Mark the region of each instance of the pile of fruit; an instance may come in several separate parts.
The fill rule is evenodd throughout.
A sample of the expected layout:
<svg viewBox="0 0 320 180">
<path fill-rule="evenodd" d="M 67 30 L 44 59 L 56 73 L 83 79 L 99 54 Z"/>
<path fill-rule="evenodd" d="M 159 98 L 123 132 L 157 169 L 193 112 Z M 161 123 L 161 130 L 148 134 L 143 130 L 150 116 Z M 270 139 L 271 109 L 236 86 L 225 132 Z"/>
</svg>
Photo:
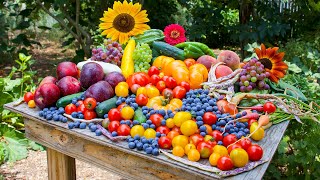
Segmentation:
<svg viewBox="0 0 320 180">
<path fill-rule="evenodd" d="M 245 166 L 252 161 L 259 161 L 263 155 L 263 149 L 256 143 L 265 137 L 265 129 L 283 120 L 276 119 L 281 114 L 294 115 L 297 119 L 301 114 L 302 110 L 298 111 L 292 104 L 303 103 L 298 100 L 286 95 L 272 95 L 270 87 L 279 81 L 284 75 L 287 66 L 282 60 L 283 55 L 276 52 L 277 49 L 266 49 L 263 44 L 260 50 L 256 50 L 258 57 L 243 63 L 235 52 L 226 50 L 216 56 L 208 46 L 199 42 L 182 42 L 175 45 L 171 45 L 162 41 L 164 35 L 161 30 L 151 29 L 136 37 L 131 39 L 124 45 L 109 39 L 99 46 L 92 49 L 92 55 L 91 59 L 75 64 L 71 62 L 63 62 L 58 65 L 56 71 L 56 77 L 48 76 L 43 79 L 34 93 L 30 92 L 26 93 L 24 99 L 30 108 L 37 106 L 40 110 L 38 115 L 43 119 L 68 123 L 68 128 L 74 128 L 87 129 L 98 136 L 103 135 L 107 137 L 126 139 L 129 149 L 135 149 L 144 153 L 156 156 L 160 155 L 161 150 L 171 153 L 178 158 L 184 158 L 196 162 L 202 159 L 207 159 L 211 165 L 224 171 Z M 268 57 L 266 52 L 272 52 L 272 56 Z M 272 58 L 278 58 L 274 62 Z"/>
</svg>

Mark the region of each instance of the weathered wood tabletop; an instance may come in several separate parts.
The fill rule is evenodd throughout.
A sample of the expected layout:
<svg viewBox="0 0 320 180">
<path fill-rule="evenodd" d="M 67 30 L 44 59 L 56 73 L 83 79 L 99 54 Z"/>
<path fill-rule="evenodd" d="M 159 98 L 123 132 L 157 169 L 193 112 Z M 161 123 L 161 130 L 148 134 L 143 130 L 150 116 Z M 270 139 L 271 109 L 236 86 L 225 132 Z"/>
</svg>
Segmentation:
<svg viewBox="0 0 320 180">
<path fill-rule="evenodd" d="M 103 136 L 98 136 L 86 129 L 68 129 L 67 124 L 54 121 L 48 121 L 38 116 L 38 109 L 29 109 L 25 103 L 15 107 L 13 102 L 3 106 L 7 109 L 20 114 L 24 117 L 25 129 L 26 137 L 34 141 L 47 147 L 48 171 L 49 179 L 67 179 L 65 180 L 75 179 L 76 175 L 75 166 L 75 158 L 82 160 L 108 170 L 119 175 L 129 179 L 207 179 L 220 178 L 217 174 L 208 172 L 194 167 L 188 166 L 173 160 L 164 155 L 154 156 L 150 156 L 140 151 L 132 150 L 128 149 L 126 142 L 115 143 Z M 261 179 L 265 172 L 290 121 L 287 121 L 273 126 L 266 130 L 266 137 L 259 142 L 264 150 L 263 159 L 269 159 L 269 161 L 257 167 L 250 171 L 242 173 L 238 175 L 229 177 L 226 179 Z"/>
</svg>

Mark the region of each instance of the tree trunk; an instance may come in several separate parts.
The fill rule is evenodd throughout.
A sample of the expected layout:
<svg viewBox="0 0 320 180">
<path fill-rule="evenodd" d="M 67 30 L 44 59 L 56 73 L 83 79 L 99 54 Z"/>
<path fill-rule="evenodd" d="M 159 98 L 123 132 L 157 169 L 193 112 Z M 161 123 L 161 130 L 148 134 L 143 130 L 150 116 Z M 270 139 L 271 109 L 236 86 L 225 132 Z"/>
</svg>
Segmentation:
<svg viewBox="0 0 320 180">
<path fill-rule="evenodd" d="M 241 0 L 240 3 L 239 15 L 240 25 L 244 25 L 250 22 L 250 17 L 253 13 L 253 0 Z M 240 41 L 241 55 L 243 60 L 245 58 L 247 54 L 244 50 L 244 46 L 248 43 L 248 39 L 243 39 L 245 40 Z"/>
</svg>

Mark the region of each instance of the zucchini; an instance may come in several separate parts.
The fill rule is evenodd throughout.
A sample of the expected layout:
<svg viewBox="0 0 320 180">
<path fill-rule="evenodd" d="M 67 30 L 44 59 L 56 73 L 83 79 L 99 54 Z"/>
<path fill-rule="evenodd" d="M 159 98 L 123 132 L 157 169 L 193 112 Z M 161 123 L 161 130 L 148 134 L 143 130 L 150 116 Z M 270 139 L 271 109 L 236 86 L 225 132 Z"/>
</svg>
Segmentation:
<svg viewBox="0 0 320 180">
<path fill-rule="evenodd" d="M 177 60 L 183 60 L 185 59 L 184 55 L 184 51 L 174 46 L 172 46 L 164 42 L 156 41 L 154 41 L 152 45 L 154 49 L 158 51 L 161 55 L 172 57 Z"/>
<path fill-rule="evenodd" d="M 134 118 L 132 119 L 137 120 L 141 125 L 141 123 L 145 123 L 147 119 L 146 118 L 141 109 L 142 108 L 139 108 L 135 111 Z"/>
<path fill-rule="evenodd" d="M 144 31 L 144 33 L 140 35 L 134 37 L 134 38 L 136 42 L 142 44 L 140 43 L 145 43 L 150 44 L 154 41 L 158 41 L 164 39 L 164 35 L 162 30 L 158 29 L 152 29 Z"/>
<path fill-rule="evenodd" d="M 116 106 L 116 102 L 118 98 L 115 95 L 114 97 L 100 103 L 99 104 L 95 109 L 96 113 L 97 113 L 98 117 L 103 118 L 104 115 L 108 113 L 110 109 L 118 107 Z"/>
<path fill-rule="evenodd" d="M 73 94 L 65 96 L 61 98 L 56 102 L 56 106 L 59 108 L 60 107 L 64 107 L 71 103 L 73 98 L 77 98 L 81 97 L 82 94 L 84 94 L 84 92 L 80 92 L 80 93 Z"/>
</svg>

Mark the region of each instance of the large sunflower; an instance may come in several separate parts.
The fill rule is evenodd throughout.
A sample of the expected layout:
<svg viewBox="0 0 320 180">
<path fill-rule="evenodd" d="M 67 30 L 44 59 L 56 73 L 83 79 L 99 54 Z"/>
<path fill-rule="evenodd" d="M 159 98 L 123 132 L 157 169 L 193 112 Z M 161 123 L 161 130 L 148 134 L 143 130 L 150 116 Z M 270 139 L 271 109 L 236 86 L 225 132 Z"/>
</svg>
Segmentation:
<svg viewBox="0 0 320 180">
<path fill-rule="evenodd" d="M 282 60 L 285 54 L 284 52 L 280 52 L 280 53 L 277 52 L 279 48 L 278 47 L 268 48 L 267 50 L 264 44 L 261 44 L 261 49 L 257 48 L 255 50 L 260 62 L 264 65 L 265 70 L 270 73 L 269 79 L 272 81 L 277 83 L 279 80 L 280 79 L 284 77 L 288 68 L 287 64 L 284 62 Z"/>
<path fill-rule="evenodd" d="M 99 19 L 102 21 L 99 26 L 102 31 L 103 29 L 102 35 L 107 35 L 107 38 L 111 38 L 113 41 L 118 40 L 122 44 L 126 43 L 130 36 L 134 36 L 142 33 L 146 30 L 151 28 L 143 23 L 149 22 L 149 19 L 147 17 L 146 10 L 141 10 L 141 4 L 137 3 L 133 4 L 132 2 L 128 3 L 126 0 L 122 3 L 119 1 L 114 2 L 113 9 L 109 8 L 108 7 L 108 11 L 105 11 L 103 17 Z"/>
</svg>

